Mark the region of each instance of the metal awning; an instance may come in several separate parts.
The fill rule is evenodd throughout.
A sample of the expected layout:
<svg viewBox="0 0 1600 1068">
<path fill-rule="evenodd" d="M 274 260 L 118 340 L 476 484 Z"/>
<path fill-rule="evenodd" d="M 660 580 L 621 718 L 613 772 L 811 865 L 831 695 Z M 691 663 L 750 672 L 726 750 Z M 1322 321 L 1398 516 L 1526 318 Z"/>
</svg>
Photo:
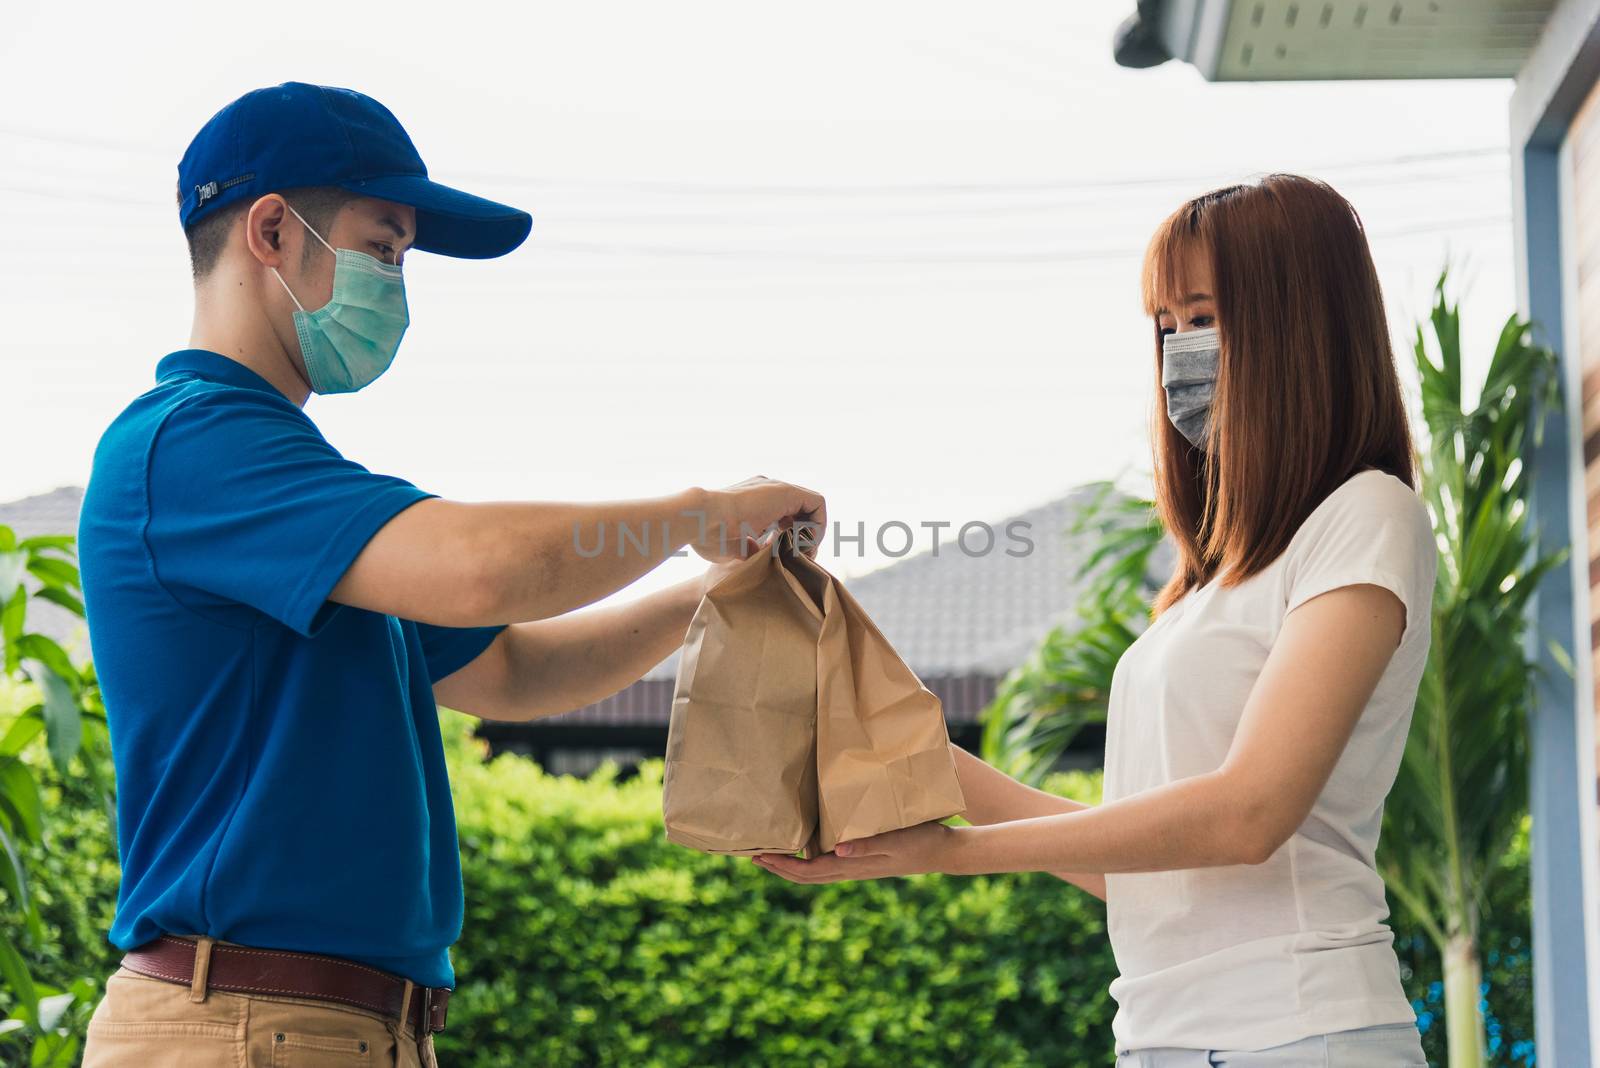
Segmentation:
<svg viewBox="0 0 1600 1068">
<path fill-rule="evenodd" d="M 1176 58 L 1192 64 L 1210 81 L 1268 81 L 1365 79 L 1514 78 L 1537 43 L 1556 0 L 1139 0 L 1136 11 L 1117 29 L 1112 50 L 1119 65 L 1143 69 Z"/>
</svg>

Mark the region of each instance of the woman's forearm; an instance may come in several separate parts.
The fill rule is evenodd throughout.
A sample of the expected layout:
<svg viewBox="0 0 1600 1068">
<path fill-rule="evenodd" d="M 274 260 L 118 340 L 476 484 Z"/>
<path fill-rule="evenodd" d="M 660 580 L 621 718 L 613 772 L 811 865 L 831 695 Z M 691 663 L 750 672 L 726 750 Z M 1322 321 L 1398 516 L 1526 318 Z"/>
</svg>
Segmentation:
<svg viewBox="0 0 1600 1068">
<path fill-rule="evenodd" d="M 1147 872 L 1262 862 L 1277 845 L 1266 840 L 1228 799 L 1234 795 L 1218 771 L 1188 778 L 1109 803 L 1068 812 L 967 828 L 949 828 L 940 868 L 956 875 L 1040 870 L 1103 873 Z"/>
<path fill-rule="evenodd" d="M 964 818 L 973 825 L 982 826 L 1082 810 L 1090 806 L 1030 787 L 1011 778 L 960 747 L 951 745 L 958 776 L 967 805 Z M 1051 871 L 1053 875 L 1103 900 L 1105 896 L 1105 882 L 1103 874 Z"/>
</svg>

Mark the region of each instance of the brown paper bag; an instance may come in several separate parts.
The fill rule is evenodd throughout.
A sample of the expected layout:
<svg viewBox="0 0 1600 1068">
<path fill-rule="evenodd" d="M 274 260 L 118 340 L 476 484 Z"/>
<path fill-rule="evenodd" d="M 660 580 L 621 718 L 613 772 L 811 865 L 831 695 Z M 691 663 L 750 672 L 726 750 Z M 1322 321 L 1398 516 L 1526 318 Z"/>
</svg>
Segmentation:
<svg viewBox="0 0 1600 1068">
<path fill-rule="evenodd" d="M 916 677 L 840 582 L 798 551 L 787 533 L 744 563 L 706 595 L 691 624 L 682 653 L 670 724 L 663 806 L 668 839 L 711 853 L 830 852 L 838 842 L 957 815 L 964 809 L 940 702 Z"/>
<path fill-rule="evenodd" d="M 690 625 L 680 660 L 670 720 L 662 806 L 669 840 L 711 853 L 800 852 L 813 838 L 817 822 L 815 653 L 822 613 L 768 549 L 753 554 L 705 595 Z"/>
<path fill-rule="evenodd" d="M 965 810 L 940 700 L 924 686 L 842 584 L 806 557 L 796 557 L 795 566 L 814 568 L 826 581 L 823 622 L 818 643 L 817 763 L 819 787 L 819 849 L 830 853 L 838 843 L 956 815 Z"/>
</svg>

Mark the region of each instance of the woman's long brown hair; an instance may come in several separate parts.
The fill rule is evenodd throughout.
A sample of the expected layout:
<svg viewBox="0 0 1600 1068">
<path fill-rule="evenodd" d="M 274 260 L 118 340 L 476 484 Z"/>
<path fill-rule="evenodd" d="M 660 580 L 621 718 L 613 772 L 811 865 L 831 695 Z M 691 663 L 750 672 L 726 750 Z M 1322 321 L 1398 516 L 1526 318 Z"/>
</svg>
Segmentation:
<svg viewBox="0 0 1600 1068">
<path fill-rule="evenodd" d="M 1265 568 L 1282 553 L 1303 521 L 1335 488 L 1365 467 L 1380 468 L 1415 488 L 1412 444 L 1377 276 L 1359 216 L 1351 205 L 1326 183 L 1297 175 L 1272 174 L 1253 182 L 1214 190 L 1183 204 L 1160 225 L 1149 246 L 1142 271 L 1143 303 L 1153 320 L 1156 374 L 1152 435 L 1157 510 L 1179 551 L 1174 573 L 1155 599 L 1156 616 L 1189 591 L 1220 576 L 1222 586 L 1234 586 Z M 1205 451 L 1194 449 L 1167 418 L 1161 381 L 1162 347 L 1159 309 L 1182 314 L 1183 265 L 1190 254 L 1209 256 L 1221 352 Z"/>
</svg>

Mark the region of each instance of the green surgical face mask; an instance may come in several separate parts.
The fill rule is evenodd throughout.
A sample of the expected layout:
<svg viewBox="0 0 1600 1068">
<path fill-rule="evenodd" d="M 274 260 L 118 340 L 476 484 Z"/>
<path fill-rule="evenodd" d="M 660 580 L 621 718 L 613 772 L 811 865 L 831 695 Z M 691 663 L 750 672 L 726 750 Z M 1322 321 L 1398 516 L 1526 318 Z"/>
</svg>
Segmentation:
<svg viewBox="0 0 1600 1068">
<path fill-rule="evenodd" d="M 311 389 L 319 394 L 355 392 L 379 378 L 392 363 L 409 320 L 401 267 L 388 265 L 371 256 L 349 249 L 333 249 L 292 206 L 285 204 L 303 226 L 336 256 L 331 300 L 323 307 L 308 313 L 276 269 L 272 270 L 298 308 L 293 317 Z"/>
</svg>

